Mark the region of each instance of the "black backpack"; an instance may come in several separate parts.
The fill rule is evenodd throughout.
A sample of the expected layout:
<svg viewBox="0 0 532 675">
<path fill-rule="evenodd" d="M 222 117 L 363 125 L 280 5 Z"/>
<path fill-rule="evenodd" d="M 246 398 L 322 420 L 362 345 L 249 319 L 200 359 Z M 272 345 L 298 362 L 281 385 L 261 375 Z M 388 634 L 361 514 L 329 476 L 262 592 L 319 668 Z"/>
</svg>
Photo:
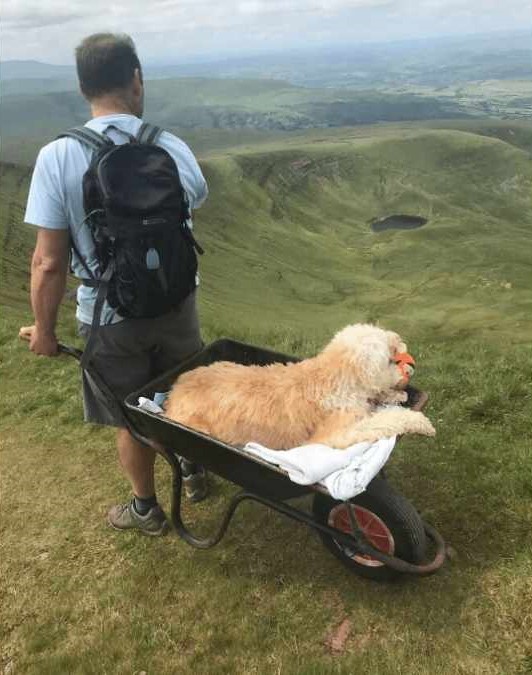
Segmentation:
<svg viewBox="0 0 532 675">
<path fill-rule="evenodd" d="M 144 122 L 135 138 L 127 134 L 129 142 L 118 146 L 109 138 L 86 127 L 79 127 L 68 130 L 60 136 L 74 138 L 93 150 L 91 162 L 83 178 L 83 203 L 87 222 L 93 239 L 99 266 L 99 276 L 94 275 L 72 242 L 73 251 L 90 277 L 82 284 L 98 288 L 90 339 L 85 351 L 88 359 L 91 344 L 100 324 L 101 311 L 105 300 L 124 318 L 151 318 L 160 316 L 177 307 L 196 287 L 197 253 L 203 253 L 187 224 L 190 212 L 187 196 L 183 188 L 175 162 L 168 152 L 155 144 L 162 130 Z"/>
</svg>

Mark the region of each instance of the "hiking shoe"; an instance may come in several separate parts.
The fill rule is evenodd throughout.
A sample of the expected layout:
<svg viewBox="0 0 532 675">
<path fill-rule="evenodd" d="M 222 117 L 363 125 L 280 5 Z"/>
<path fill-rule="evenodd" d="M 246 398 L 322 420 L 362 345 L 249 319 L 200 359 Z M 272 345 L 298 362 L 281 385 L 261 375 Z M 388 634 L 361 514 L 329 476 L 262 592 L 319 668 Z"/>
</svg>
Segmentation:
<svg viewBox="0 0 532 675">
<path fill-rule="evenodd" d="M 185 494 L 188 499 L 193 502 L 199 502 L 206 498 L 208 494 L 208 490 L 207 473 L 204 467 L 196 467 L 196 471 L 192 473 L 186 474 L 183 471 L 183 484 L 185 488 Z"/>
<path fill-rule="evenodd" d="M 163 511 L 159 505 L 153 507 L 144 515 L 138 514 L 134 507 L 134 502 L 132 499 L 130 502 L 113 506 L 108 513 L 108 523 L 115 529 L 121 530 L 132 529 L 136 529 L 149 536 L 161 536 L 166 534 L 170 528 L 167 518 Z"/>
</svg>

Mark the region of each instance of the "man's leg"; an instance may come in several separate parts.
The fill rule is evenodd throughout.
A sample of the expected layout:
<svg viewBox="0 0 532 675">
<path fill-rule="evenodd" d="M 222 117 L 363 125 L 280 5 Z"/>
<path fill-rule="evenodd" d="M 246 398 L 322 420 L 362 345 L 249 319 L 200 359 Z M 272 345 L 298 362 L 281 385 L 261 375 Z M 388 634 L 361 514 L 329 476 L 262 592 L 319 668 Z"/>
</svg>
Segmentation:
<svg viewBox="0 0 532 675">
<path fill-rule="evenodd" d="M 155 496 L 154 473 L 154 468 L 156 453 L 151 447 L 144 445 L 139 442 L 131 435 L 127 429 L 120 428 L 117 432 L 117 446 L 120 463 L 132 487 L 133 494 L 141 499 L 146 499 Z"/>
<path fill-rule="evenodd" d="M 154 468 L 156 453 L 152 448 L 138 442 L 124 427 L 117 430 L 117 446 L 120 463 L 131 485 L 134 497 L 130 502 L 112 507 L 108 513 L 108 523 L 116 529 L 137 529 L 146 534 L 154 536 L 165 534 L 169 529 L 169 524 L 164 513 L 158 504 L 155 493 L 154 474 Z"/>
</svg>

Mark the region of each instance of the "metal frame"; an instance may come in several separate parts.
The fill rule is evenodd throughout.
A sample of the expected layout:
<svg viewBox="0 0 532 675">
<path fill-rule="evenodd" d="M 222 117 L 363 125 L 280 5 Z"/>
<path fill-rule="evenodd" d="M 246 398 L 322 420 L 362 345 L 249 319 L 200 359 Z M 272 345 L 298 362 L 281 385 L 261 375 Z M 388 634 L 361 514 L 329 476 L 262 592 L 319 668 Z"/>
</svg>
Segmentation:
<svg viewBox="0 0 532 675">
<path fill-rule="evenodd" d="M 414 565 L 396 557 L 387 555 L 374 548 L 365 538 L 355 521 L 349 500 L 343 502 L 347 506 L 353 532 L 352 536 L 344 532 L 318 522 L 309 514 L 280 501 L 276 501 L 254 493 L 243 490 L 232 497 L 215 534 L 205 538 L 200 538 L 193 534 L 184 523 L 181 515 L 182 475 L 180 463 L 176 453 L 162 449 L 157 450 L 165 459 L 170 466 L 173 474 L 172 487 L 171 516 L 172 523 L 178 535 L 191 546 L 201 549 L 210 549 L 220 542 L 228 528 L 238 506 L 246 500 L 256 502 L 301 523 L 330 536 L 343 545 L 354 549 L 358 554 L 371 556 L 395 571 L 419 575 L 428 575 L 438 570 L 445 561 L 445 543 L 441 536 L 433 527 L 423 522 L 426 534 L 436 547 L 436 552 L 432 562 L 422 565 Z"/>
</svg>

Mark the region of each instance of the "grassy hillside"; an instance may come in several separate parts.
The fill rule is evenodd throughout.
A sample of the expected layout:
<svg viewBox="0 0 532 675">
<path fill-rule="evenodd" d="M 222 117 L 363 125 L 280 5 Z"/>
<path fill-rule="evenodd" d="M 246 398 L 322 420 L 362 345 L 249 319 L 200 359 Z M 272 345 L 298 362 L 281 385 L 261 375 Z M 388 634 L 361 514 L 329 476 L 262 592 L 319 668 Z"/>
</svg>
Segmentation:
<svg viewBox="0 0 532 675">
<path fill-rule="evenodd" d="M 22 224 L 24 213 L 24 206 L 31 174 L 31 169 L 4 163 L 0 163 L 0 239 L 1 243 L 0 256 L 0 300 L 3 305 L 27 305 L 28 280 L 28 267 L 30 250 L 33 239 L 31 230 Z"/>
<path fill-rule="evenodd" d="M 349 129 L 267 138 L 259 145 L 244 142 L 232 151 L 220 146 L 202 161 L 212 191 L 208 202 L 195 216 L 197 236 L 207 251 L 202 262 L 201 313 L 206 341 L 225 334 L 302 355 L 314 352 L 333 331 L 350 322 L 372 319 L 403 333 L 418 361 L 416 384 L 432 393 L 429 414 L 439 431 L 435 440 L 404 438 L 393 454 L 388 476 L 441 532 L 452 547 L 452 558 L 438 576 L 381 587 L 349 576 L 306 530 L 252 505 L 238 515 L 226 539 L 212 552 L 196 552 L 174 538 L 154 542 L 109 531 L 104 524 L 105 508 L 128 493 L 115 465 L 111 431 L 82 425 L 77 367 L 67 359 L 35 359 L 15 338 L 19 324 L 27 322 L 27 255 L 34 234 L 19 223 L 28 172 L 12 166 L 2 166 L 0 378 L 10 384 L 0 393 L 1 530 L 0 573 L 7 582 L 0 590 L 0 666 L 23 673 L 247 673 L 413 675 L 520 675 L 530 671 L 532 616 L 532 465 L 531 461 L 532 283 L 530 255 L 532 235 L 530 135 L 524 127 L 485 122 L 478 130 L 393 127 Z M 212 498 L 200 506 L 186 506 L 187 519 L 204 531 L 212 528 L 233 488 L 216 479 Z M 424 215 L 430 222 L 417 231 L 371 232 L 370 220 L 397 212 Z M 347 616 L 353 625 L 344 652 L 332 657 L 324 643 Z M 76 340 L 72 305 L 65 306 L 59 331 L 66 341 Z M 168 495 L 168 472 L 160 466 L 160 495 Z"/>
<path fill-rule="evenodd" d="M 37 77 L 17 79 L 2 79 L 0 83 L 0 91 L 3 97 L 8 96 L 45 94 L 55 92 L 60 92 L 77 91 L 78 87 L 74 74 L 72 79 L 50 78 L 51 79 Z"/>
<path fill-rule="evenodd" d="M 453 121 L 449 120 L 440 123 L 436 122 L 429 123 L 431 127 L 436 128 L 456 129 L 480 135 L 499 139 L 510 145 L 514 146 L 527 152 L 530 158 L 532 158 L 532 125 L 530 121 L 524 120 L 517 121 L 497 120 L 492 118 L 490 119 Z"/>
<path fill-rule="evenodd" d="M 274 316 L 283 324 L 305 326 L 319 306 L 322 329 L 354 317 L 365 320 L 385 316 L 417 333 L 438 331 L 442 336 L 490 331 L 515 335 L 530 331 L 529 256 L 527 249 L 515 243 L 531 240 L 530 186 L 531 168 L 527 153 L 499 140 L 457 131 L 428 131 L 409 138 L 385 138 L 381 140 L 346 139 L 340 144 L 319 144 L 236 155 L 212 160 L 205 166 L 215 194 L 227 195 L 231 206 L 223 210 L 215 196 L 198 215 L 198 233 L 204 237 L 209 253 L 205 258 L 205 287 L 215 306 L 226 303 L 226 287 L 232 279 L 245 281 L 239 293 L 247 308 L 254 306 L 256 284 L 269 290 L 261 299 L 261 322 L 267 324 Z M 417 231 L 374 234 L 369 227 L 370 220 L 394 213 L 415 213 L 429 218 L 429 224 Z M 239 247 L 238 261 L 228 273 L 223 253 L 229 247 Z"/>
<path fill-rule="evenodd" d="M 212 195 L 196 218 L 197 232 L 208 252 L 202 261 L 204 298 L 215 314 L 224 305 L 245 322 L 257 303 L 257 289 L 268 289 L 260 295 L 260 329 L 266 329 L 274 320 L 297 329 L 308 324 L 319 306 L 323 333 L 339 323 L 385 316 L 416 333 L 437 331 L 443 335 L 489 332 L 518 337 L 531 329 L 529 284 L 530 260 L 526 245 L 531 235 L 530 186 L 532 170 L 527 150 L 516 146 L 529 143 L 526 133 L 489 125 L 480 131 L 513 139 L 515 146 L 498 138 L 456 130 L 383 130 L 381 137 L 366 138 L 354 134 L 309 143 L 296 136 L 289 145 L 275 141 L 210 156 L 203 164 Z M 13 225 L 21 216 L 21 201 L 28 172 L 4 166 L 4 269 L 20 273 L 20 228 Z M 411 213 L 428 217 L 428 225 L 416 231 L 373 233 L 369 222 L 392 213 Z"/>
</svg>

